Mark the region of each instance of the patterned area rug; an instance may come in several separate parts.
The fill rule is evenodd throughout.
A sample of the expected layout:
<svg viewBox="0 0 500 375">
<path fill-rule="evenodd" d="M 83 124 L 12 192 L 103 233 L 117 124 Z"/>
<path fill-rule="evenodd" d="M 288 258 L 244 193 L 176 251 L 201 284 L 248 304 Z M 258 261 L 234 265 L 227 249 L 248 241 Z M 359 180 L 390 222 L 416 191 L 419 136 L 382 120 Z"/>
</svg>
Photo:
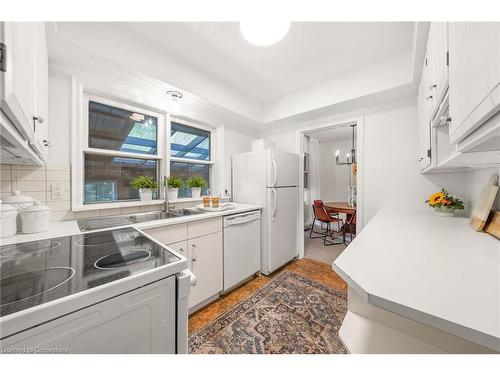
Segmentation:
<svg viewBox="0 0 500 375">
<path fill-rule="evenodd" d="M 236 354 L 240 353 L 281 354 L 334 353 L 347 353 L 338 336 L 338 332 L 347 309 L 346 296 L 343 292 L 330 288 L 291 272 L 285 271 L 252 295 L 248 297 L 204 327 L 189 337 L 189 353 Z"/>
</svg>

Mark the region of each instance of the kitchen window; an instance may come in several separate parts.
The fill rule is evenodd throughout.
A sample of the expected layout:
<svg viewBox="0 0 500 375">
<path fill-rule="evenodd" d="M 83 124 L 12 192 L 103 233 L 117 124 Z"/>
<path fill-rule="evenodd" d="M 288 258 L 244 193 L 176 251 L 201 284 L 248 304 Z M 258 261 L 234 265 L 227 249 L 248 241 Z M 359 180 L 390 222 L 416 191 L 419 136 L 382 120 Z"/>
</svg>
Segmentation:
<svg viewBox="0 0 500 375">
<path fill-rule="evenodd" d="M 211 153 L 211 131 L 197 126 L 192 126 L 180 120 L 171 120 L 170 143 L 170 175 L 181 179 L 185 181 L 191 177 L 196 176 L 201 176 L 207 181 L 207 185 L 202 189 L 202 194 L 206 194 L 211 185 L 211 171 L 213 163 Z M 187 198 L 191 197 L 191 190 L 186 185 L 179 190 L 179 198 Z"/>
<path fill-rule="evenodd" d="M 141 105 L 88 93 L 81 90 L 81 105 L 76 107 L 73 125 L 73 139 L 74 151 L 72 161 L 72 207 L 75 211 L 140 205 L 149 203 L 140 202 L 139 193 L 130 186 L 131 179 L 141 175 L 150 176 L 158 182 L 162 181 L 164 176 L 172 175 L 185 181 L 194 176 L 202 176 L 208 182 L 201 192 L 206 193 L 212 184 L 213 154 L 213 129 L 185 119 L 171 118 L 166 113 Z M 164 197 L 161 185 L 153 194 L 153 199 L 149 204 L 157 204 Z M 179 199 L 191 197 L 191 190 L 186 186 L 179 191 Z"/>
<path fill-rule="evenodd" d="M 144 107 L 129 104 L 124 102 L 87 93 L 83 93 L 83 103 L 81 109 L 81 123 L 76 122 L 75 133 L 75 144 L 80 148 L 79 157 L 74 157 L 73 200 L 73 208 L 79 209 L 90 208 L 104 208 L 114 204 L 118 206 L 139 201 L 139 193 L 129 185 L 133 178 L 140 176 L 149 176 L 157 181 L 161 180 L 161 173 L 165 158 L 165 138 L 166 114 L 154 111 Z M 160 199 L 160 188 L 153 192 L 153 200 Z"/>
</svg>

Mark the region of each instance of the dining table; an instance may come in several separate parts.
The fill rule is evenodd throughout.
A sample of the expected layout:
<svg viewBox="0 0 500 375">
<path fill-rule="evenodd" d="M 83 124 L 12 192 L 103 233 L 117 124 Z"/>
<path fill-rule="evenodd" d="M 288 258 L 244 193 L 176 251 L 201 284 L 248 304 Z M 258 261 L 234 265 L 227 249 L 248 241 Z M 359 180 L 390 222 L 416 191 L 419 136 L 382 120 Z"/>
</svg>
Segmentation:
<svg viewBox="0 0 500 375">
<path fill-rule="evenodd" d="M 325 202 L 324 205 L 327 210 L 346 214 L 347 218 L 349 219 L 351 215 L 355 214 L 356 212 L 356 208 L 355 206 L 351 206 L 346 202 Z"/>
<path fill-rule="evenodd" d="M 356 214 L 356 207 L 348 204 L 348 202 L 325 202 L 324 205 L 328 212 L 337 213 L 342 213 L 346 215 L 346 221 L 343 225 L 340 232 L 343 234 L 344 240 L 342 241 L 347 245 L 345 235 L 347 227 L 347 223 L 351 221 L 351 217 Z"/>
</svg>

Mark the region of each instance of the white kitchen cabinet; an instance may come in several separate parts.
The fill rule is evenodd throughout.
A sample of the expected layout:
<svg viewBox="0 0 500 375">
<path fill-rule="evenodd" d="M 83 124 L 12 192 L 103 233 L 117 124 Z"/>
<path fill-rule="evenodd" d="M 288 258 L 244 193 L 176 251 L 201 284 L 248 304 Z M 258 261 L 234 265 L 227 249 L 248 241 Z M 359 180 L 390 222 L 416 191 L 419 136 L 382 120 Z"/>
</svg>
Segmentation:
<svg viewBox="0 0 500 375">
<path fill-rule="evenodd" d="M 128 354 L 139 353 L 176 353 L 176 280 L 173 276 L 85 308 L 14 335 L 0 341 L 0 346 L 4 352 L 11 351 L 15 353 L 17 348 L 22 351 L 27 350 L 36 353 L 68 353 Z"/>
<path fill-rule="evenodd" d="M 188 251 L 187 253 L 188 246 L 188 242 L 186 241 L 181 241 L 179 242 L 167 245 L 167 247 L 180 254 L 181 255 L 185 256 L 187 259 L 188 255 Z"/>
<path fill-rule="evenodd" d="M 45 24 L 41 22 L 4 22 L 0 24 L 2 48 L 5 52 L 1 54 L 5 61 L 5 69 L 0 72 L 1 79 L 0 89 L 1 107 L 3 112 L 31 148 L 45 161 L 47 156 L 47 148 L 46 144 L 48 132 L 47 128 L 48 124 L 48 67 L 47 44 L 45 30 Z"/>
<path fill-rule="evenodd" d="M 429 68 L 426 56 L 422 71 L 422 76 L 419 87 L 417 96 L 418 114 L 418 134 L 419 138 L 418 157 L 418 163 L 421 170 L 422 170 L 430 166 L 431 162 L 431 139 L 430 116 L 432 98 L 427 87 L 428 80 Z"/>
<path fill-rule="evenodd" d="M 200 307 L 223 290 L 223 250 L 222 217 L 217 217 L 203 220 L 197 220 L 184 223 L 158 227 L 145 230 L 144 232 L 164 245 L 184 256 L 188 259 L 189 268 L 195 276 L 197 281 L 196 285 L 192 287 L 189 297 L 189 308 L 193 311 L 193 307 L 199 308 Z"/>
<path fill-rule="evenodd" d="M 222 232 L 217 232 L 212 234 L 188 240 L 188 262 L 190 270 L 193 272 L 197 280 L 197 284 L 191 288 L 191 292 L 189 298 L 189 307 L 190 309 L 211 297 L 222 291 L 223 287 L 223 271 Z"/>
<path fill-rule="evenodd" d="M 500 71 L 500 23 L 473 22 L 469 23 L 449 23 L 449 41 L 450 65 L 449 69 L 450 91 L 450 113 L 451 119 L 450 136 L 452 143 L 457 143 L 474 131 L 493 115 L 500 107 L 499 95 Z"/>
<path fill-rule="evenodd" d="M 432 96 L 431 105 L 431 117 L 433 116 L 442 101 L 448 87 L 448 80 L 449 76 L 448 71 L 448 24 L 444 22 L 433 22 L 430 24 L 427 51 L 428 77 L 427 84 L 426 84 L 428 95 Z"/>
</svg>

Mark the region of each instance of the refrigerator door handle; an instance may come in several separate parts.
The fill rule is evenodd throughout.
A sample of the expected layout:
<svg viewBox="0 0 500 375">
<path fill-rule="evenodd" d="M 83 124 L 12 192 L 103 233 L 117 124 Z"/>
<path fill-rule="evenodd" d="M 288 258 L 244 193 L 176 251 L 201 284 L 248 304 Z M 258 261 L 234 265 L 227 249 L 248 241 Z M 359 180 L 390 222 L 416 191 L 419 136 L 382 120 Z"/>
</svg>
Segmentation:
<svg viewBox="0 0 500 375">
<path fill-rule="evenodd" d="M 272 208 L 273 206 L 272 213 L 272 221 L 275 221 L 275 216 L 277 207 L 277 203 L 276 199 L 277 197 L 277 193 L 276 189 L 273 188 L 271 189 L 272 193 L 272 199 L 273 203 Z"/>
<path fill-rule="evenodd" d="M 273 176 L 273 181 L 272 186 L 274 187 L 276 184 L 277 180 L 277 176 L 276 163 L 275 159 L 272 159 L 271 162 L 272 162 Z"/>
</svg>

